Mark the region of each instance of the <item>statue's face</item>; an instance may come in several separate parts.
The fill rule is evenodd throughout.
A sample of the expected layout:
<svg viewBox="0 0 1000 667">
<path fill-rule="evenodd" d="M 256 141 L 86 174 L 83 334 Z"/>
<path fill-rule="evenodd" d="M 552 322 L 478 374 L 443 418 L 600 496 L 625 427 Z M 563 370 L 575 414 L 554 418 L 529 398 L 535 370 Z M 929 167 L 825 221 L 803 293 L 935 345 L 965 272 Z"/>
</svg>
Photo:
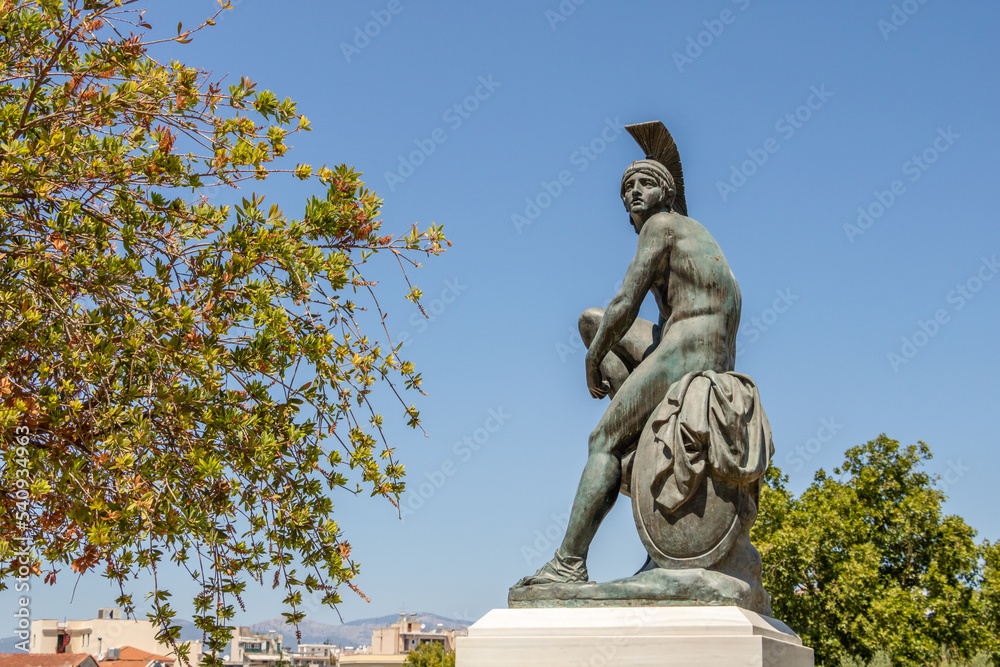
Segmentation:
<svg viewBox="0 0 1000 667">
<path fill-rule="evenodd" d="M 628 177 L 623 187 L 623 201 L 633 220 L 634 224 L 641 226 L 651 215 L 662 210 L 666 207 L 668 192 L 660 181 L 652 176 L 641 172 L 637 172 Z"/>
</svg>

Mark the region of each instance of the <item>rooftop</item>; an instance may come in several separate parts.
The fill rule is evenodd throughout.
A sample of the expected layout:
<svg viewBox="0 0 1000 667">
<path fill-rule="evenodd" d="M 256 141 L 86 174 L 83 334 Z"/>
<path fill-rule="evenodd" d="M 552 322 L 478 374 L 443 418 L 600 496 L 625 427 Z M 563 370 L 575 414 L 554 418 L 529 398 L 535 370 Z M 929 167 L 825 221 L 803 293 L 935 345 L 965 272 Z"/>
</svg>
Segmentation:
<svg viewBox="0 0 1000 667">
<path fill-rule="evenodd" d="M 99 667 L 144 667 L 154 661 L 170 664 L 174 663 L 174 658 L 170 658 L 147 652 L 133 647 L 126 646 L 121 648 L 117 658 L 104 660 L 99 662 Z"/>
<path fill-rule="evenodd" d="M 0 653 L 0 667 L 99 667 L 90 654 L 41 654 L 19 653 Z"/>
</svg>

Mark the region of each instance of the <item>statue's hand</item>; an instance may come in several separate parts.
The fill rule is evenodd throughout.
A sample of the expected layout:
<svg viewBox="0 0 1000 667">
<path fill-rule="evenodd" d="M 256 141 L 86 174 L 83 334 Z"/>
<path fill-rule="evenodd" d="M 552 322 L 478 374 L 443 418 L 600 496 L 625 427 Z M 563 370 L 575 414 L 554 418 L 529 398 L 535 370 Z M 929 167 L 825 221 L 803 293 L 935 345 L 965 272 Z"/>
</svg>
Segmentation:
<svg viewBox="0 0 1000 667">
<path fill-rule="evenodd" d="M 586 363 L 586 369 L 588 390 L 593 398 L 600 399 L 606 396 L 609 392 L 610 386 L 604 379 L 601 373 L 599 365 L 588 357 Z"/>
</svg>

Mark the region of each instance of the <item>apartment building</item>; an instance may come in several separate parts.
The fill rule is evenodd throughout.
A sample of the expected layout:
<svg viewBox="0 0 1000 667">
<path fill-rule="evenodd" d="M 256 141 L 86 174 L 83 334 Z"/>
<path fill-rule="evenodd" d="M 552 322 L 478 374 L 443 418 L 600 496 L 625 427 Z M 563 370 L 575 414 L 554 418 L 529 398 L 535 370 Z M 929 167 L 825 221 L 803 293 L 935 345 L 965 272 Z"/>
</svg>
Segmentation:
<svg viewBox="0 0 1000 667">
<path fill-rule="evenodd" d="M 401 614 L 397 622 L 384 628 L 378 628 L 373 631 L 372 644 L 370 654 L 375 655 L 405 655 L 425 643 L 439 643 L 448 652 L 455 650 L 455 638 L 467 634 L 466 630 L 445 629 L 440 625 L 433 629 L 427 629 L 418 620 L 417 613 Z"/>
<path fill-rule="evenodd" d="M 173 656 L 170 648 L 156 640 L 157 627 L 151 621 L 124 618 L 121 610 L 117 608 L 99 608 L 97 618 L 78 620 L 37 619 L 32 621 L 29 648 L 29 654 L 88 654 L 100 660 L 111 650 L 131 647 L 155 655 Z M 189 659 L 194 663 L 200 660 L 201 642 L 187 642 L 191 645 Z"/>
</svg>

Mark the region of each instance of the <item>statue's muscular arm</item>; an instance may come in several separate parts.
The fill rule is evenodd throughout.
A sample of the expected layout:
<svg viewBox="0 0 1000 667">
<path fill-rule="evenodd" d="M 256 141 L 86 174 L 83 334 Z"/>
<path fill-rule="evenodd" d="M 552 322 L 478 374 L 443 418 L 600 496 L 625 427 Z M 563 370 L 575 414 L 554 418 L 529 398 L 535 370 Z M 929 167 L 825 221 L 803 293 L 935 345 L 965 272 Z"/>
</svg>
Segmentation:
<svg viewBox="0 0 1000 667">
<path fill-rule="evenodd" d="M 593 398 L 602 398 L 608 393 L 599 369 L 601 363 L 614 345 L 622 338 L 636 320 L 642 303 L 657 277 L 665 275 L 668 267 L 671 231 L 669 214 L 655 214 L 644 224 L 639 235 L 637 252 L 628 268 L 620 290 L 608 305 L 594 338 L 587 351 L 586 362 L 587 384 Z"/>
</svg>

